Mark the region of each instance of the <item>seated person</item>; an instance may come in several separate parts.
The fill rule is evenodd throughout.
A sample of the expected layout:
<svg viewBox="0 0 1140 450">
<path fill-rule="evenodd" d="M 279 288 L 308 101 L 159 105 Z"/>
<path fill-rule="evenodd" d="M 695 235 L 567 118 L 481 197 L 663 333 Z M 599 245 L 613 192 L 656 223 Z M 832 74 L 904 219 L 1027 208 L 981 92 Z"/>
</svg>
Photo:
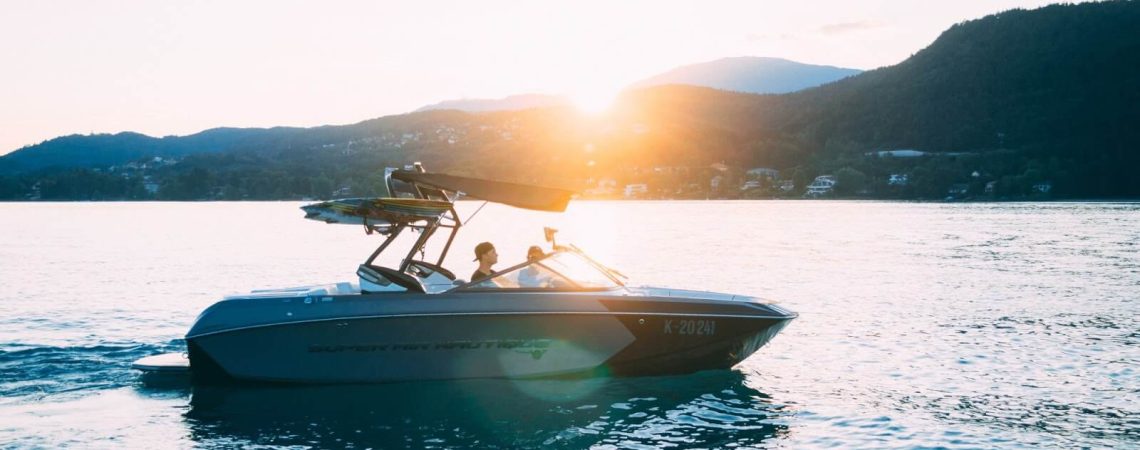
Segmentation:
<svg viewBox="0 0 1140 450">
<path fill-rule="evenodd" d="M 544 287 L 548 281 L 547 277 L 543 276 L 540 272 L 539 268 L 532 264 L 524 268 L 519 272 L 518 279 L 519 286 L 524 288 L 535 287 Z M 528 249 L 527 256 L 527 261 L 532 263 L 546 256 L 539 246 L 532 246 Z"/>
<path fill-rule="evenodd" d="M 475 261 L 479 261 L 479 266 L 469 279 L 472 282 L 483 280 L 496 274 L 496 273 L 491 267 L 497 263 L 497 253 L 493 245 L 489 242 L 482 242 L 475 247 Z"/>
</svg>

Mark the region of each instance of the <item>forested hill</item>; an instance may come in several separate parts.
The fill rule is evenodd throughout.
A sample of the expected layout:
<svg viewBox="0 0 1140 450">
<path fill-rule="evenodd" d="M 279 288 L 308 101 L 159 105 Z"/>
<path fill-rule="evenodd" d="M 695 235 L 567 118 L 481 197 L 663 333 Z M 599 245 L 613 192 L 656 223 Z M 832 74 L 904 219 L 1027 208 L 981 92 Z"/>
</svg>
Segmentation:
<svg viewBox="0 0 1140 450">
<path fill-rule="evenodd" d="M 268 136 L 293 136 L 310 130 L 296 128 L 252 129 L 228 128 L 217 128 L 187 136 L 158 138 L 131 132 L 112 134 L 74 135 L 64 136 L 18 150 L 0 158 L 0 173 L 25 172 L 54 167 L 106 167 L 148 157 L 176 158 L 196 153 L 207 153 L 261 146 L 270 143 L 265 140 Z"/>
<path fill-rule="evenodd" d="M 352 125 L 311 128 L 217 129 L 186 137 L 151 138 L 135 134 L 63 137 L 0 158 L 0 198 L 277 198 L 320 197 L 348 193 L 368 195 L 382 167 L 422 159 L 430 169 L 522 181 L 540 181 L 586 190 L 597 187 L 599 180 L 650 185 L 649 196 L 681 198 L 799 195 L 814 176 L 830 174 L 840 179 L 835 195 L 880 198 L 942 198 L 947 196 L 1020 199 L 1042 194 L 1058 198 L 1140 197 L 1140 178 L 1132 174 L 1140 159 L 1140 2 L 1117 1 L 1010 11 L 954 25 L 929 46 L 898 65 L 870 71 L 823 86 L 785 95 L 754 95 L 683 86 L 654 87 L 625 93 L 607 116 L 584 116 L 566 107 L 475 114 L 452 111 L 430 111 L 375 119 Z M 745 168 L 777 168 L 780 179 L 795 182 L 793 191 L 774 190 L 772 182 L 744 191 Z M 915 158 L 882 158 L 868 153 L 908 148 L 926 154 Z M 134 159 L 132 172 L 107 171 Z M 100 168 L 96 170 L 63 170 L 64 165 Z M 143 161 L 154 156 L 169 157 L 160 163 Z"/>
<path fill-rule="evenodd" d="M 953 26 L 929 46 L 898 65 L 883 68 L 816 89 L 788 96 L 771 126 L 782 134 L 799 138 L 798 146 L 819 159 L 836 160 L 843 151 L 857 153 L 870 149 L 911 148 L 937 152 L 984 152 L 1005 149 L 1019 152 L 1012 163 L 1030 164 L 1039 181 L 1052 181 L 1064 195 L 1076 197 L 1140 196 L 1140 179 L 1131 172 L 1140 162 L 1140 85 L 1140 1 L 1050 6 L 1035 10 L 1013 10 Z M 1011 172 L 1016 169 L 995 166 L 991 171 Z"/>
<path fill-rule="evenodd" d="M 808 134 L 817 141 L 838 138 L 875 146 L 921 148 L 934 151 L 962 151 L 1003 146 L 1030 149 L 1051 148 L 1074 154 L 1116 152 L 1137 141 L 1140 93 L 1140 2 L 1108 2 L 1093 4 L 1048 6 L 1034 11 L 1014 10 L 955 25 L 943 33 L 934 43 L 898 65 L 880 69 L 790 97 L 779 124 L 783 132 Z"/>
</svg>

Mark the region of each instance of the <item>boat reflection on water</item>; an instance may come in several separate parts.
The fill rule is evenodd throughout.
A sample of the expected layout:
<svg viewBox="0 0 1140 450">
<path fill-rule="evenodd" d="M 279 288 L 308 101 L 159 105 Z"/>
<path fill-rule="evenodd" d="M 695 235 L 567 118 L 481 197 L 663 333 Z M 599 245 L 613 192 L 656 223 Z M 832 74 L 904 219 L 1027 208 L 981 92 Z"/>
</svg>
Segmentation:
<svg viewBox="0 0 1140 450">
<path fill-rule="evenodd" d="M 761 392 L 746 386 L 744 374 L 733 371 L 714 371 L 679 377 L 599 378 L 568 380 L 469 380 L 368 385 L 266 386 L 194 385 L 188 412 L 184 415 L 192 440 L 207 447 L 236 443 L 279 446 L 354 447 L 559 447 L 578 448 L 603 444 L 667 446 L 672 445 L 721 447 L 729 443 L 752 446 L 788 433 L 785 423 L 790 411 Z"/>
</svg>

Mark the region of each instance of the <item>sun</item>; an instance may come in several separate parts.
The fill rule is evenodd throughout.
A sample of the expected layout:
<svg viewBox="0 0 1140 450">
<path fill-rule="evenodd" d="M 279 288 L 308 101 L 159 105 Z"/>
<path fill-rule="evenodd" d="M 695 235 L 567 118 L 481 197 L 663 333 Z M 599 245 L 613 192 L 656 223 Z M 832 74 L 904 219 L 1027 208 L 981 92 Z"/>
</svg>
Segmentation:
<svg viewBox="0 0 1140 450">
<path fill-rule="evenodd" d="M 585 113 L 593 115 L 601 114 L 608 110 L 613 104 L 617 96 L 620 91 L 620 87 L 607 86 L 604 85 L 600 86 L 593 86 L 583 87 L 572 92 L 568 96 L 571 102 L 580 110 Z"/>
</svg>

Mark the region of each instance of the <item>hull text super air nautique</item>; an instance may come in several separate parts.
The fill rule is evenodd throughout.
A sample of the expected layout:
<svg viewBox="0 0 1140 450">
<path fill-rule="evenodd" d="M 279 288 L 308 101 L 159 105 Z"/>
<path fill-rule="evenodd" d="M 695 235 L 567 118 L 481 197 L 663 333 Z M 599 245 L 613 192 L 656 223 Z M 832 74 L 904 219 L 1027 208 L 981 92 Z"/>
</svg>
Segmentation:
<svg viewBox="0 0 1140 450">
<path fill-rule="evenodd" d="M 152 356 L 135 362 L 134 367 L 145 372 L 189 371 L 195 380 L 338 383 L 477 378 L 522 378 L 611 375 L 620 376 L 678 374 L 713 369 L 728 369 L 750 356 L 795 318 L 797 314 L 749 296 L 623 285 L 621 274 L 591 259 L 574 246 L 557 246 L 545 257 L 506 269 L 485 280 L 461 280 L 442 266 L 461 223 L 453 204 L 460 195 L 530 209 L 563 212 L 570 199 L 571 191 L 427 173 L 417 164 L 410 170 L 388 170 L 390 197 L 335 200 L 302 207 L 308 219 L 358 226 L 387 238 L 357 270 L 358 281 L 258 292 L 225 298 L 202 312 L 185 337 L 187 352 Z M 396 268 L 375 265 L 376 259 L 395 239 L 410 230 L 420 232 L 411 249 Z M 436 234 L 447 240 L 436 259 L 425 262 L 422 250 Z"/>
</svg>

